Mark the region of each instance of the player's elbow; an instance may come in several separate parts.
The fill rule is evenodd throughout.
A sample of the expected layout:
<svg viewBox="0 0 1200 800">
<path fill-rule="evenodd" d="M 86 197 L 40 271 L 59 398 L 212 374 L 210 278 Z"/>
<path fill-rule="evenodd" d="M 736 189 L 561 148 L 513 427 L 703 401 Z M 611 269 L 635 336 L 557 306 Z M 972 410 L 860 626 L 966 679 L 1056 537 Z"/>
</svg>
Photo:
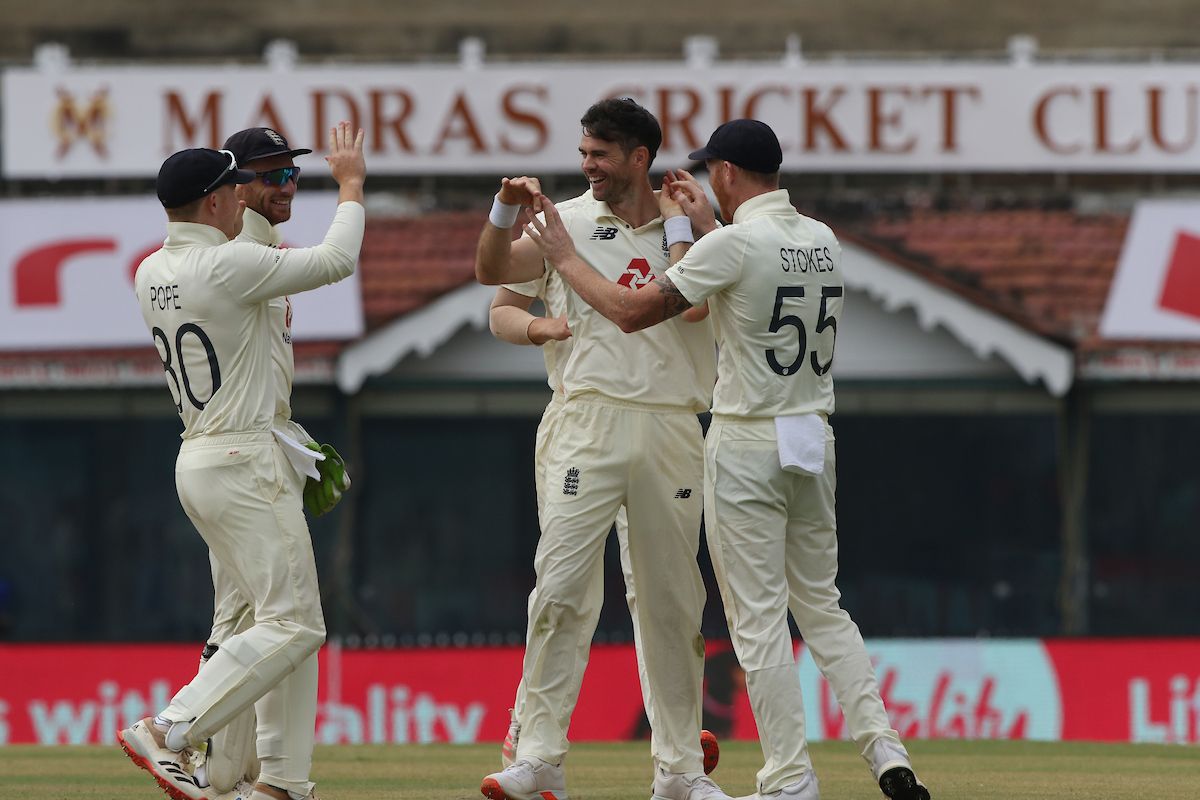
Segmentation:
<svg viewBox="0 0 1200 800">
<path fill-rule="evenodd" d="M 643 328 L 630 318 L 622 316 L 616 323 L 621 331 L 627 334 L 637 332 Z"/>
<path fill-rule="evenodd" d="M 328 255 L 326 262 L 328 269 L 329 283 L 336 283 L 352 275 L 356 269 L 359 252 L 347 250 L 337 246 L 326 243 Z"/>
<path fill-rule="evenodd" d="M 475 276 L 478 283 L 491 286 L 502 284 L 501 274 L 502 268 L 486 258 L 477 257 L 475 264 Z"/>
<path fill-rule="evenodd" d="M 353 255 L 349 255 L 339 263 L 337 269 L 337 281 L 343 280 L 349 277 L 355 272 L 357 265 L 357 258 Z"/>
<path fill-rule="evenodd" d="M 617 319 L 614 320 L 622 332 L 627 334 L 637 332 L 645 329 L 653 325 L 656 321 L 646 310 L 632 309 L 627 309 L 617 315 Z"/>
</svg>

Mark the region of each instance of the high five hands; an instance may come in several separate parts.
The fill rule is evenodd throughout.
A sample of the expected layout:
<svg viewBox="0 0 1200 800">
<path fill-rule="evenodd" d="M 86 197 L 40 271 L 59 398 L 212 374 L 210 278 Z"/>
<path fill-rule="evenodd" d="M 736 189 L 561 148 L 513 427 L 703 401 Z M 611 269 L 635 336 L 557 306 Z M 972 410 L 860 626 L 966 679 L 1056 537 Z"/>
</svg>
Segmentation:
<svg viewBox="0 0 1200 800">
<path fill-rule="evenodd" d="M 575 246 L 553 203 L 539 192 L 532 195 L 529 204 L 531 208 L 527 213 L 529 221 L 524 227 L 524 231 L 540 250 L 544 259 L 553 267 L 557 267 L 576 254 Z M 543 213 L 545 221 L 539 220 L 536 215 L 539 210 Z"/>
<path fill-rule="evenodd" d="M 656 193 L 663 218 L 685 214 L 691 222 L 696 239 L 718 227 L 715 216 L 714 210 L 702 185 L 687 170 L 667 170 L 663 177 L 662 191 Z"/>
</svg>

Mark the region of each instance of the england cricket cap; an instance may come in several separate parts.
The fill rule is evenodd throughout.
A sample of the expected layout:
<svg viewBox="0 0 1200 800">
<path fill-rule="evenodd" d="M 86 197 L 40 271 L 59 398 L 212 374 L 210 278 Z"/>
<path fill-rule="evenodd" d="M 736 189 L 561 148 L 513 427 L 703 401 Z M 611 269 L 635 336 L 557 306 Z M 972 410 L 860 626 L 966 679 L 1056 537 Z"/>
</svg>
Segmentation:
<svg viewBox="0 0 1200 800">
<path fill-rule="evenodd" d="M 164 208 L 171 209 L 186 205 L 227 184 L 245 184 L 255 180 L 254 172 L 237 168 L 238 161 L 232 152 L 225 150 L 220 151 L 207 148 L 194 148 L 176 152 L 164 161 L 158 173 L 156 183 L 157 196 Z"/>
<path fill-rule="evenodd" d="M 304 148 L 292 149 L 283 135 L 270 128 L 260 127 L 241 130 L 231 135 L 224 143 L 224 148 L 233 152 L 241 165 L 254 160 L 282 155 L 293 156 L 308 154 L 313 150 Z"/>
<path fill-rule="evenodd" d="M 721 125 L 714 130 L 705 147 L 690 153 L 688 157 L 694 161 L 704 161 L 710 159 L 724 160 L 750 171 L 769 174 L 778 172 L 782 161 L 782 150 L 778 139 L 772 129 L 761 121 L 750 119 L 735 119 Z"/>
</svg>

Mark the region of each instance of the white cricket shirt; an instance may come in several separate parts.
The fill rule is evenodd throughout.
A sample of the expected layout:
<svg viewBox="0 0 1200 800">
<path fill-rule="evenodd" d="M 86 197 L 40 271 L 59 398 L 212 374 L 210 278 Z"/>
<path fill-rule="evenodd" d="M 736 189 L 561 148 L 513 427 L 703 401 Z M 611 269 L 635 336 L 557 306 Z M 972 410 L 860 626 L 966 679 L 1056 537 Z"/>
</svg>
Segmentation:
<svg viewBox="0 0 1200 800">
<path fill-rule="evenodd" d="M 642 331 L 626 334 L 568 288 L 565 293 L 565 308 L 572 334 L 572 345 L 561 374 L 564 393 L 568 398 L 594 392 L 619 400 L 649 404 L 685 407 L 698 412 L 708 409 L 717 370 L 712 329 L 707 320 L 694 324 L 676 318 Z M 555 205 L 580 257 L 608 279 L 636 289 L 667 272 L 669 260 L 661 216 L 636 229 L 614 215 L 606 202 L 595 200 L 590 192 Z"/>
<path fill-rule="evenodd" d="M 272 332 L 272 353 L 276 390 L 275 416 L 277 421 L 289 420 L 291 416 L 290 399 L 294 378 L 294 358 L 291 335 L 292 309 L 290 299 L 285 296 L 271 299 L 268 303 L 270 323 Z M 244 211 L 242 231 L 235 240 L 249 242 L 276 248 L 282 244 L 282 234 L 262 215 L 248 208 Z"/>
<path fill-rule="evenodd" d="M 168 222 L 165 245 L 142 261 L 135 277 L 135 294 L 163 364 L 167 384 L 184 425 L 182 437 L 271 430 L 278 394 L 272 344 L 279 333 L 272 324 L 270 300 L 339 281 L 353 273 L 361 246 L 365 214 L 361 203 L 342 202 L 322 244 L 311 248 L 281 250 L 243 241 L 230 241 L 216 228 L 198 223 Z"/>
<path fill-rule="evenodd" d="M 787 190 L 776 190 L 754 197 L 739 206 L 731 224 L 704 235 L 666 274 L 693 306 L 708 300 L 719 351 L 713 413 L 750 417 L 773 417 L 835 410 L 831 368 L 838 321 L 842 312 L 844 288 L 840 245 L 827 225 L 799 214 L 791 204 Z"/>
</svg>

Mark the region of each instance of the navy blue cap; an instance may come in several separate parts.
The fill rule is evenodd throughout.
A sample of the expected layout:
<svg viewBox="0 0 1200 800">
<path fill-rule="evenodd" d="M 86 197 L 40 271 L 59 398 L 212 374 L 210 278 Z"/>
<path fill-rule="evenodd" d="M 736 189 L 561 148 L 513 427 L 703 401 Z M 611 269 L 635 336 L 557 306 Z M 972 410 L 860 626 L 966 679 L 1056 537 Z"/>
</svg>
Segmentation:
<svg viewBox="0 0 1200 800">
<path fill-rule="evenodd" d="M 750 171 L 768 174 L 778 172 L 782 161 L 781 145 L 774 131 L 766 123 L 751 119 L 734 119 L 715 128 L 704 148 L 689 153 L 689 159 L 696 161 L 715 159 L 724 160 Z"/>
<path fill-rule="evenodd" d="M 245 184 L 254 180 L 255 175 L 252 171 L 237 169 L 237 160 L 233 153 L 227 150 L 220 151 L 207 148 L 194 148 L 176 152 L 164 161 L 158 173 L 156 183 L 157 196 L 164 208 L 171 209 L 184 206 L 227 184 Z"/>
<path fill-rule="evenodd" d="M 292 149 L 283 135 L 271 128 L 260 127 L 241 130 L 231 135 L 224 143 L 224 148 L 234 153 L 241 165 L 254 160 L 282 155 L 293 156 L 308 154 L 313 150 L 305 148 Z"/>
</svg>

